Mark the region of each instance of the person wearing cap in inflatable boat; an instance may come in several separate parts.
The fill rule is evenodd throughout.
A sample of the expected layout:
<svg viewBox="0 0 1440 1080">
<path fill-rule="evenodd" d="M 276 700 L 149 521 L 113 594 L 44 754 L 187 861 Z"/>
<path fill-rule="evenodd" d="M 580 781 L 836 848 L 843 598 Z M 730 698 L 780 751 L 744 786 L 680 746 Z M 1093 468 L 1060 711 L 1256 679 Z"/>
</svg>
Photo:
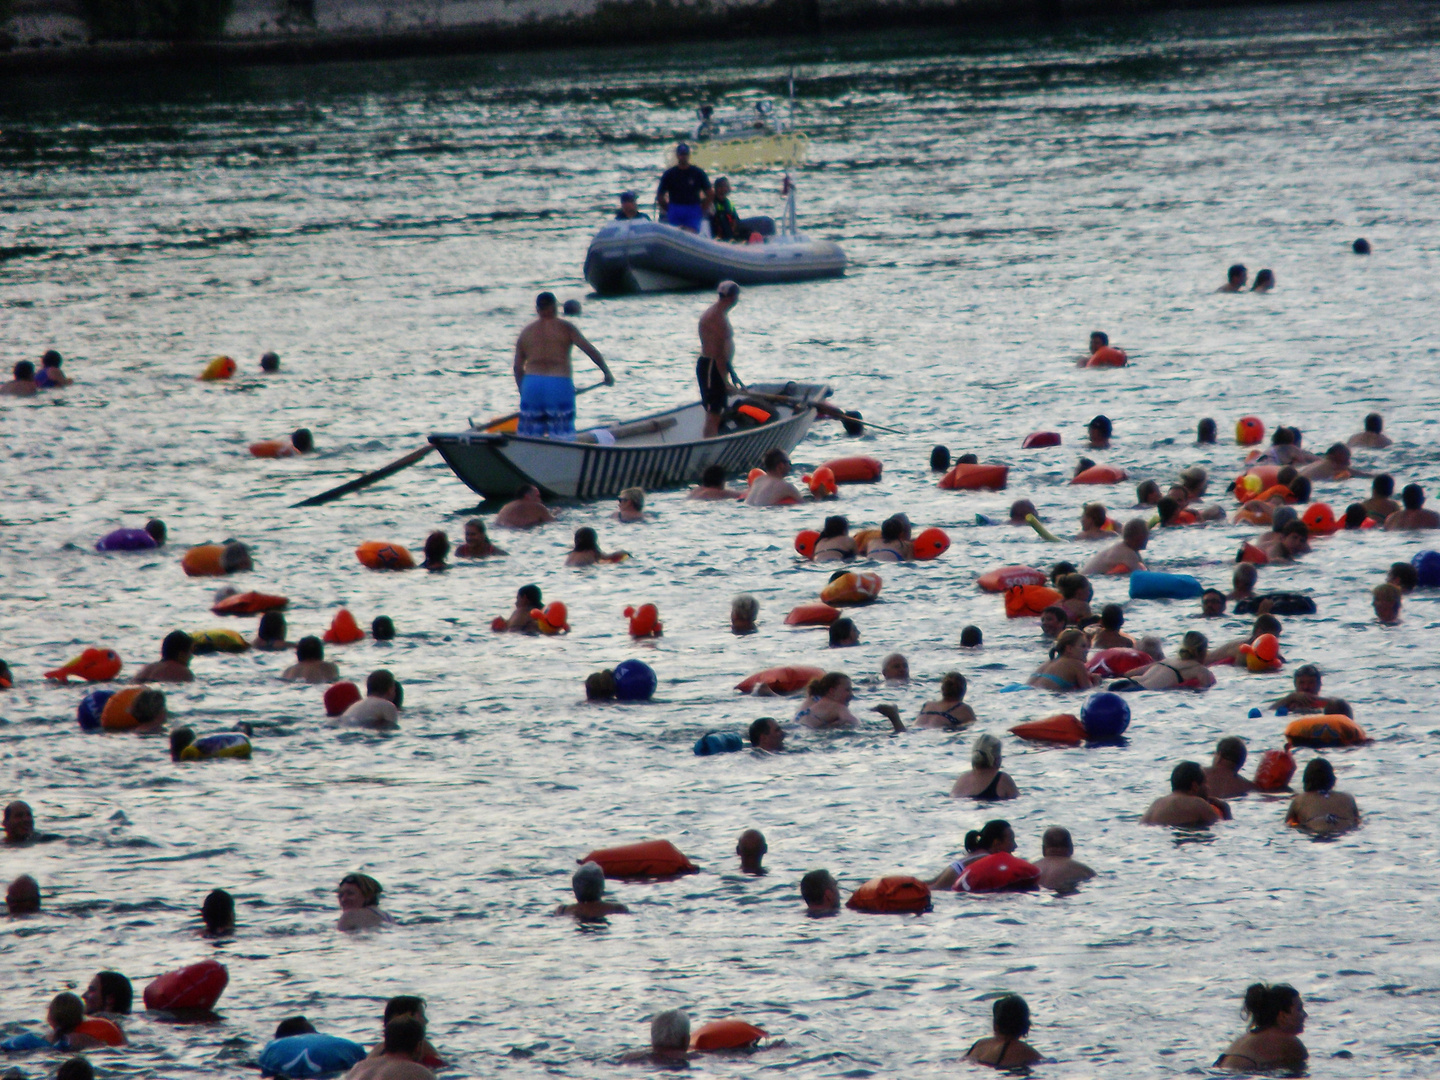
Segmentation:
<svg viewBox="0 0 1440 1080">
<path fill-rule="evenodd" d="M 699 233 L 706 209 L 712 204 L 714 194 L 709 178 L 703 170 L 691 163 L 691 147 L 682 141 L 675 147 L 676 165 L 670 167 L 661 175 L 656 192 L 656 202 L 664 222 L 693 233 Z"/>
<path fill-rule="evenodd" d="M 576 900 L 574 904 L 558 906 L 556 915 L 570 916 L 582 921 L 603 921 L 607 915 L 629 913 L 629 909 L 624 904 L 603 900 L 606 882 L 603 868 L 596 862 L 586 862 L 572 874 L 572 887 Z"/>
<path fill-rule="evenodd" d="M 1118 567 L 1123 567 L 1125 573 L 1146 569 L 1139 553 L 1147 547 L 1149 540 L 1149 526 L 1143 518 L 1131 518 L 1123 527 L 1120 542 L 1110 545 L 1090 558 L 1083 566 L 1081 573 L 1087 575 L 1106 574 Z"/>
<path fill-rule="evenodd" d="M 1231 814 L 1228 805 L 1221 800 L 1209 796 L 1205 774 L 1200 765 L 1192 761 L 1181 761 L 1172 769 L 1170 793 L 1155 800 L 1140 819 L 1140 824 L 1173 827 L 1206 827 L 1220 820 L 1230 820 Z"/>
<path fill-rule="evenodd" d="M 650 220 L 649 215 L 639 210 L 637 196 L 634 191 L 626 190 L 619 194 L 619 208 L 616 213 L 614 220 L 619 221 L 625 221 Z"/>
</svg>

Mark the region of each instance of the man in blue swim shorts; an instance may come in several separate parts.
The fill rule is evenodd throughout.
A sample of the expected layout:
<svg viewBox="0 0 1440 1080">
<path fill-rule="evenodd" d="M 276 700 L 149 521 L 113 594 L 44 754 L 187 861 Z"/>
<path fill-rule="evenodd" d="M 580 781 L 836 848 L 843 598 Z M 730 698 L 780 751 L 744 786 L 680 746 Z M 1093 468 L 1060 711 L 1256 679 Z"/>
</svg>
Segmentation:
<svg viewBox="0 0 1440 1080">
<path fill-rule="evenodd" d="M 664 222 L 698 234 L 705 215 L 705 208 L 713 200 L 713 191 L 709 180 L 704 171 L 690 163 L 690 147 L 681 142 L 676 149 L 677 164 L 667 169 L 661 178 L 657 190 L 656 200 Z"/>
<path fill-rule="evenodd" d="M 574 438 L 575 398 L 571 360 L 571 347 L 579 347 L 603 372 L 605 385 L 614 385 L 615 379 L 602 355 L 571 322 L 558 317 L 556 296 L 549 292 L 542 292 L 535 301 L 538 317 L 520 333 L 514 356 L 514 374 L 520 394 L 520 415 L 517 434 L 565 439 Z"/>
</svg>

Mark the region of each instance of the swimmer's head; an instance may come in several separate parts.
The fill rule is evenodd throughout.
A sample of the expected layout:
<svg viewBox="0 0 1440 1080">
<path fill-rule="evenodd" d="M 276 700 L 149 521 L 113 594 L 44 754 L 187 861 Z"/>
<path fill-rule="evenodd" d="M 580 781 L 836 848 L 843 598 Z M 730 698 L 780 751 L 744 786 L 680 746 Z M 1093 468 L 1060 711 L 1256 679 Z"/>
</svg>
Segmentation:
<svg viewBox="0 0 1440 1080">
<path fill-rule="evenodd" d="M 967 833 L 964 840 L 964 846 L 967 851 L 1009 852 L 1015 850 L 1015 842 L 1013 830 L 1007 821 L 1000 819 L 989 820 L 979 831 L 973 830 Z"/>
<path fill-rule="evenodd" d="M 1170 524 L 1180 510 L 1180 506 L 1175 499 L 1165 496 L 1155 506 L 1162 526 Z"/>
<path fill-rule="evenodd" d="M 172 761 L 179 761 L 184 750 L 196 741 L 196 735 L 193 729 L 189 727 L 181 727 L 172 731 L 169 738 Z"/>
<path fill-rule="evenodd" d="M 1077 573 L 1063 575 L 1055 584 L 1064 599 L 1087 599 L 1087 591 L 1093 592 L 1091 584 L 1084 575 Z"/>
<path fill-rule="evenodd" d="M 1312 484 L 1308 477 L 1298 476 L 1288 485 L 1296 501 L 1300 503 L 1309 503 L 1312 491 Z"/>
<path fill-rule="evenodd" d="M 235 923 L 235 906 L 233 896 L 223 889 L 214 889 L 205 897 L 200 910 L 201 917 L 205 924 L 207 931 L 213 934 L 233 930 Z"/>
<path fill-rule="evenodd" d="M 902 653 L 892 653 L 883 658 L 881 672 L 882 678 L 888 681 L 908 681 L 910 674 L 908 660 Z"/>
<path fill-rule="evenodd" d="M 34 827 L 33 811 L 29 804 L 21 800 L 16 800 L 6 805 L 3 815 L 3 824 L 6 840 L 12 842 L 20 842 L 28 839 L 33 835 Z"/>
<path fill-rule="evenodd" d="M 603 867 L 592 861 L 583 864 L 572 874 L 572 890 L 578 903 L 598 903 L 603 897 L 606 883 Z"/>
<path fill-rule="evenodd" d="M 50 1025 L 58 1035 L 65 1035 L 75 1030 L 85 1020 L 85 1007 L 80 997 L 73 993 L 65 992 L 56 995 L 51 1001 L 47 1014 L 47 1019 Z"/>
<path fill-rule="evenodd" d="M 1362 237 L 1355 240 L 1352 245 L 1352 250 L 1355 254 L 1366 255 L 1371 254 L 1371 246 L 1367 239 Z"/>
<path fill-rule="evenodd" d="M 555 295 L 548 291 L 537 294 L 535 305 L 538 314 L 555 314 L 557 306 L 557 299 Z"/>
<path fill-rule="evenodd" d="M 1125 621 L 1124 610 L 1120 605 L 1112 603 L 1103 606 L 1100 613 L 1100 621 L 1103 628 L 1113 632 L 1120 630 Z"/>
<path fill-rule="evenodd" d="M 1137 551 L 1142 549 L 1148 544 L 1149 532 L 1148 522 L 1141 518 L 1133 518 L 1125 523 L 1122 532 L 1123 541 L 1128 546 Z"/>
<path fill-rule="evenodd" d="M 811 870 L 802 878 L 800 888 L 803 901 L 811 908 L 827 907 L 838 903 L 839 895 L 838 883 L 828 870 Z"/>
<path fill-rule="evenodd" d="M 820 534 L 820 540 L 848 535 L 849 528 L 847 518 L 840 515 L 834 515 L 826 518 Z"/>
<path fill-rule="evenodd" d="M 1248 269 L 1242 264 L 1235 264 L 1230 266 L 1227 272 L 1227 280 L 1231 286 L 1238 287 L 1243 285 L 1247 279 L 1248 275 Z"/>
<path fill-rule="evenodd" d="M 1095 466 L 1095 461 L 1086 457 L 1082 457 L 1077 460 L 1074 472 L 1076 476 L 1088 469 Z"/>
<path fill-rule="evenodd" d="M 1405 485 L 1401 492 L 1401 500 L 1404 507 L 1408 510 L 1420 510 L 1425 504 L 1425 495 L 1423 489 L 1420 485 L 1412 483 Z"/>
<path fill-rule="evenodd" d="M 337 886 L 342 908 L 346 908 L 348 903 L 353 908 L 377 906 L 383 890 L 381 884 L 372 877 L 358 872 L 345 875 Z"/>
<path fill-rule="evenodd" d="M 1386 582 L 1396 586 L 1403 593 L 1412 592 L 1418 585 L 1418 572 L 1412 564 L 1407 562 L 1395 562 L 1390 567 L 1387 573 Z"/>
<path fill-rule="evenodd" d="M 296 649 L 297 662 L 321 661 L 324 657 L 323 641 L 318 637 L 311 634 L 303 637 L 297 642 Z"/>
<path fill-rule="evenodd" d="M 121 973 L 107 970 L 98 972 L 92 979 L 82 998 L 89 1014 L 103 1013 L 126 1014 L 131 1012 L 133 1001 L 133 986 L 129 979 Z"/>
<path fill-rule="evenodd" d="M 622 507 L 627 504 L 637 512 L 644 510 L 645 494 L 642 488 L 636 487 L 630 487 L 621 491 L 618 496 L 618 501 Z"/>
<path fill-rule="evenodd" d="M 687 1015 L 682 1010 L 669 1010 L 659 1014 L 651 1020 L 651 1041 L 652 1049 L 663 1052 L 682 1053 L 689 1049 L 690 1023 Z"/>
<path fill-rule="evenodd" d="M 1042 837 L 1042 856 L 1049 857 L 1069 857 L 1073 855 L 1073 840 L 1069 830 L 1062 827 L 1055 826 L 1046 829 Z"/>
<path fill-rule="evenodd" d="M 942 700 L 951 701 L 963 701 L 967 688 L 967 682 L 962 674 L 955 671 L 945 673 L 940 684 L 940 692 Z"/>
<path fill-rule="evenodd" d="M 998 769 L 1001 763 L 1002 747 L 999 739 L 991 734 L 985 733 L 978 736 L 972 745 L 971 758 L 972 768 L 979 770 Z"/>
<path fill-rule="evenodd" d="M 291 436 L 291 441 L 296 450 L 302 453 L 313 451 L 314 445 L 313 436 L 310 430 L 306 428 L 301 428 L 294 431 Z"/>
<path fill-rule="evenodd" d="M 1102 331 L 1092 331 L 1089 341 L 1090 347 L 1092 353 L 1101 348 L 1109 345 L 1109 341 L 1108 334 Z"/>
<path fill-rule="evenodd" d="M 163 546 L 166 540 L 167 530 L 164 522 L 159 519 L 151 519 L 144 525 L 144 531 L 159 545 Z"/>
<path fill-rule="evenodd" d="M 1066 609 L 1058 605 L 1049 605 L 1042 610 L 1039 617 L 1039 624 L 1043 635 L 1052 638 L 1056 637 L 1068 626 L 1069 618 Z"/>
<path fill-rule="evenodd" d="M 451 546 L 447 534 L 443 531 L 437 530 L 430 533 L 426 538 L 423 549 L 425 563 L 431 565 L 439 565 L 443 564 L 450 551 Z"/>
<path fill-rule="evenodd" d="M 1331 445 L 1326 451 L 1324 456 L 1339 468 L 1347 468 L 1351 461 L 1351 452 L 1346 444 L 1337 442 Z"/>
<path fill-rule="evenodd" d="M 956 460 L 956 464 L 978 464 L 978 456 L 973 453 L 966 453 L 959 456 Z"/>
<path fill-rule="evenodd" d="M 996 1035 L 1009 1039 L 1022 1039 L 1029 1031 L 1031 1026 L 1029 1005 L 1019 995 L 1007 994 L 997 999 L 993 1006 L 993 1027 Z"/>
<path fill-rule="evenodd" d="M 1211 418 L 1202 418 L 1197 425 L 1197 443 L 1204 444 L 1214 444 L 1217 440 L 1217 426 L 1215 420 Z"/>
<path fill-rule="evenodd" d="M 517 499 L 535 501 L 541 501 L 541 494 L 539 489 L 536 485 L 530 484 L 526 484 L 519 489 L 516 496 Z"/>
<path fill-rule="evenodd" d="M 857 626 L 849 617 L 842 617 L 831 623 L 829 627 L 829 647 L 847 647 L 859 644 L 859 635 Z"/>
<path fill-rule="evenodd" d="M 1163 644 L 1158 636 L 1146 635 L 1137 640 L 1137 649 L 1148 656 L 1153 660 L 1158 661 L 1165 659 Z"/>
<path fill-rule="evenodd" d="M 1353 530 L 1362 528 L 1368 517 L 1367 513 L 1363 505 L 1358 503 L 1351 503 L 1345 510 L 1343 521 L 1344 529 Z"/>
<path fill-rule="evenodd" d="M 1034 503 L 1026 498 L 1013 502 L 1010 508 L 1010 519 L 1014 522 L 1024 522 L 1029 515 L 1035 515 L 1037 512 Z"/>
<path fill-rule="evenodd" d="M 1265 291 L 1271 288 L 1275 285 L 1275 277 L 1273 271 L 1269 269 L 1262 269 L 1256 274 L 1252 288 L 1252 291 Z"/>
<path fill-rule="evenodd" d="M 1181 471 L 1178 478 L 1181 485 L 1190 493 L 1193 499 L 1203 494 L 1208 484 L 1208 473 L 1202 466 L 1194 465 Z"/>
<path fill-rule="evenodd" d="M 193 651 L 193 640 L 189 634 L 180 630 L 175 630 L 166 635 L 162 642 L 161 651 L 162 660 L 171 661 L 186 662 Z"/>
<path fill-rule="evenodd" d="M 273 1038 L 278 1039 L 299 1035 L 316 1033 L 316 1030 L 311 1022 L 303 1016 L 284 1018 L 276 1027 Z"/>
<path fill-rule="evenodd" d="M 1183 637 L 1178 652 L 1178 658 L 1204 664 L 1208 651 L 1208 640 L 1205 634 L 1198 631 L 1189 631 Z"/>
<path fill-rule="evenodd" d="M 166 700 L 163 692 L 147 688 L 136 695 L 130 704 L 129 713 L 139 727 L 165 721 L 166 717 Z"/>
<path fill-rule="evenodd" d="M 614 700 L 617 692 L 617 686 L 613 671 L 609 668 L 590 674 L 585 680 L 585 689 L 587 701 L 605 701 Z"/>
<path fill-rule="evenodd" d="M 1293 683 L 1296 689 L 1304 693 L 1315 694 L 1320 690 L 1322 683 L 1322 675 L 1320 669 L 1315 664 L 1305 664 L 1296 669 L 1293 675 Z"/>
<path fill-rule="evenodd" d="M 720 283 L 717 290 L 718 296 L 722 299 L 726 299 L 737 302 L 740 295 L 740 286 L 733 281 L 727 280 Z"/>
<path fill-rule="evenodd" d="M 1181 761 L 1173 768 L 1171 776 L 1171 788 L 1174 793 L 1196 793 L 1198 789 L 1203 789 L 1206 783 L 1202 767 L 1197 763 L 1192 761 Z"/>
<path fill-rule="evenodd" d="M 1106 416 L 1102 414 L 1094 417 L 1087 426 L 1087 431 L 1091 434 L 1092 438 L 1097 435 L 1104 439 L 1109 439 L 1113 431 L 1112 421 Z"/>
<path fill-rule="evenodd" d="M 283 614 L 278 611 L 267 611 L 262 614 L 257 631 L 257 639 L 266 642 L 279 642 L 283 643 L 287 632 L 287 625 Z"/>
<path fill-rule="evenodd" d="M 706 488 L 723 488 L 726 481 L 726 473 L 724 467 L 718 464 L 713 464 L 706 467 L 702 473 L 700 485 Z"/>
<path fill-rule="evenodd" d="M 1395 482 L 1393 476 L 1383 473 L 1375 476 L 1372 481 L 1372 496 L 1379 498 L 1391 498 L 1395 489 Z"/>
<path fill-rule="evenodd" d="M 1103 529 L 1106 519 L 1106 509 L 1102 503 L 1088 503 L 1082 509 L 1082 527 L 1097 530 Z"/>
<path fill-rule="evenodd" d="M 263 371 L 271 373 L 278 371 L 280 364 L 280 358 L 278 354 L 272 351 L 263 354 L 260 360 L 260 366 Z"/>
<path fill-rule="evenodd" d="M 1289 445 L 1295 442 L 1293 429 L 1283 425 L 1277 425 L 1272 434 L 1272 445 Z"/>
<path fill-rule="evenodd" d="M 737 620 L 753 624 L 758 615 L 759 609 L 759 600 L 751 594 L 739 594 L 732 599 L 731 610 L 732 622 Z"/>
<path fill-rule="evenodd" d="M 413 995 L 398 995 L 387 1000 L 381 1023 L 386 1024 L 398 1018 L 411 1018 L 423 1025 L 427 1024 L 426 1007 L 425 998 Z"/>
<path fill-rule="evenodd" d="M 1215 759 L 1217 763 L 1222 761 L 1231 764 L 1237 770 L 1243 767 L 1248 757 L 1248 750 L 1243 740 L 1237 737 L 1229 736 L 1221 739 L 1217 744 L 1215 754 Z"/>
<path fill-rule="evenodd" d="M 893 542 L 903 540 L 904 528 L 901 522 L 896 517 L 891 517 L 882 522 L 881 529 L 881 540 L 888 542 Z"/>
<path fill-rule="evenodd" d="M 15 878 L 7 888 L 6 899 L 8 912 L 12 915 L 31 914 L 39 912 L 41 908 L 41 890 L 35 878 L 27 874 Z"/>
<path fill-rule="evenodd" d="M 1402 605 L 1402 595 L 1399 589 L 1391 584 L 1385 583 L 1376 586 L 1372 591 L 1372 599 L 1374 611 L 1380 620 L 1388 623 L 1398 621 Z"/>
<path fill-rule="evenodd" d="M 253 562 L 248 547 L 243 543 L 236 541 L 229 541 L 223 545 L 221 557 L 222 570 L 227 574 L 249 570 L 253 568 Z"/>
<path fill-rule="evenodd" d="M 385 641 L 392 640 L 396 635 L 396 629 L 392 619 L 388 616 L 379 615 L 372 622 L 372 635 L 376 641 Z"/>
<path fill-rule="evenodd" d="M 1270 634 L 1278 638 L 1282 635 L 1283 627 L 1279 619 L 1273 615 L 1267 613 L 1257 616 L 1252 626 L 1251 639 L 1266 634 Z"/>
<path fill-rule="evenodd" d="M 1225 614 L 1226 608 L 1226 596 L 1218 590 L 1211 588 L 1204 591 L 1201 597 L 1201 607 L 1202 615 L 1208 618 L 1218 617 Z"/>
<path fill-rule="evenodd" d="M 1080 659 L 1083 659 L 1083 654 L 1088 648 L 1088 640 L 1086 636 L 1081 630 L 1072 627 L 1064 630 L 1056 637 L 1055 642 L 1049 653 L 1051 659 L 1056 659 L 1063 655 L 1069 650 L 1079 646 L 1081 650 Z"/>
<path fill-rule="evenodd" d="M 580 316 L 583 310 L 581 302 L 575 299 L 569 299 L 564 302 L 562 309 L 563 313 L 567 316 Z"/>
<path fill-rule="evenodd" d="M 790 461 L 785 452 L 777 447 L 772 449 L 765 454 L 762 460 L 762 468 L 768 473 L 783 476 L 790 471 Z"/>
<path fill-rule="evenodd" d="M 1327 793 L 1334 788 L 1336 781 L 1334 770 L 1330 763 L 1322 757 L 1316 757 L 1309 762 L 1304 771 L 1302 779 L 1303 788 L 1305 792 Z"/>
<path fill-rule="evenodd" d="M 979 627 L 972 625 L 967 625 L 962 630 L 960 637 L 960 646 L 966 648 L 980 648 L 983 644 L 983 634 Z"/>
<path fill-rule="evenodd" d="M 747 829 L 738 837 L 736 852 L 744 865 L 758 867 L 763 857 L 768 851 L 768 845 L 762 833 L 755 829 Z"/>
<path fill-rule="evenodd" d="M 35 377 L 35 368 L 33 362 L 23 360 L 17 362 L 13 368 L 13 378 L 17 381 L 33 381 Z"/>
<path fill-rule="evenodd" d="M 1276 1027 L 1280 1014 L 1291 1011 L 1299 1000 L 1300 995 L 1294 988 L 1286 984 L 1270 985 L 1256 983 L 1247 988 L 1244 998 L 1243 1012 L 1249 1019 L 1250 1030 L 1257 1032 Z"/>
<path fill-rule="evenodd" d="M 41 359 L 42 367 L 48 369 L 61 369 L 63 362 L 63 356 L 56 350 L 50 349 L 43 354 Z"/>
<path fill-rule="evenodd" d="M 533 584 L 528 584 L 517 590 L 517 607 L 524 611 L 528 611 L 544 607 L 540 586 Z"/>
<path fill-rule="evenodd" d="M 1077 567 L 1072 563 L 1065 560 L 1054 563 L 1050 571 L 1050 577 L 1052 584 L 1058 581 L 1062 577 L 1068 574 L 1072 574 L 1077 572 Z"/>
<path fill-rule="evenodd" d="M 1274 533 L 1281 533 L 1289 524 L 1299 521 L 1299 515 L 1292 506 L 1283 506 L 1276 509 L 1272 516 L 1271 528 Z"/>
<path fill-rule="evenodd" d="M 574 551 L 599 553 L 598 538 L 596 531 L 590 527 L 580 527 L 574 534 Z"/>
<path fill-rule="evenodd" d="M 1137 502 L 1141 505 L 1155 505 L 1160 501 L 1162 494 L 1158 483 L 1154 480 L 1144 480 L 1136 488 Z"/>
<path fill-rule="evenodd" d="M 930 456 L 930 469 L 935 472 L 945 472 L 950 468 L 951 455 L 947 446 L 937 445 L 932 448 Z"/>
<path fill-rule="evenodd" d="M 425 1036 L 425 1027 L 423 1023 L 411 1018 L 400 1018 L 386 1023 L 384 1029 L 384 1052 L 387 1054 L 414 1058 L 418 1052 Z"/>
<path fill-rule="evenodd" d="M 378 669 L 371 672 L 367 679 L 366 690 L 367 696 L 383 698 L 390 700 L 399 707 L 400 687 L 390 670 Z"/>
<path fill-rule="evenodd" d="M 1381 414 L 1377 413 L 1371 413 L 1366 415 L 1364 422 L 1364 431 L 1371 433 L 1378 434 L 1383 431 L 1383 418 Z"/>
<path fill-rule="evenodd" d="M 778 722 L 772 717 L 762 717 L 755 720 L 750 726 L 748 732 L 750 742 L 753 747 L 771 752 L 778 752 L 783 749 L 784 733 Z"/>
</svg>

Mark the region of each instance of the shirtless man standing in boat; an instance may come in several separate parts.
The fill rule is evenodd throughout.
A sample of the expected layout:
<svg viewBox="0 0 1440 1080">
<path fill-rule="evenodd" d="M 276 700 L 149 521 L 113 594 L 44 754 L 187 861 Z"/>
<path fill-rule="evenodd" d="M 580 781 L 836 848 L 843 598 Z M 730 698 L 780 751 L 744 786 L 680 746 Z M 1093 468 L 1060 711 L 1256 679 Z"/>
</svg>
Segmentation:
<svg viewBox="0 0 1440 1080">
<path fill-rule="evenodd" d="M 571 322 L 558 317 L 556 296 L 543 291 L 536 299 L 537 318 L 522 331 L 517 341 L 514 357 L 514 375 L 520 394 L 520 415 L 517 434 L 570 440 L 574 438 L 575 398 L 571 360 L 571 347 L 579 347 L 603 373 L 605 386 L 614 385 L 615 380 L 602 355 Z"/>
<path fill-rule="evenodd" d="M 703 438 L 717 437 L 729 393 L 738 392 L 741 388 L 734 376 L 732 363 L 734 352 L 733 332 L 727 314 L 739 300 L 740 286 L 729 280 L 719 283 L 717 301 L 705 311 L 699 322 L 701 350 L 696 369 L 705 416 Z"/>
</svg>

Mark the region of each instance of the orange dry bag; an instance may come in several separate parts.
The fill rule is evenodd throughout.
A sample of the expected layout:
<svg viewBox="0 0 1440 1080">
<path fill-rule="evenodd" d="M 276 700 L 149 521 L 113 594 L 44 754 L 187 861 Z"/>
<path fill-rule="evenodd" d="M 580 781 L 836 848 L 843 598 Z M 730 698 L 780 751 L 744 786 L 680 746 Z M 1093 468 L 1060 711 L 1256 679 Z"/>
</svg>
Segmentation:
<svg viewBox="0 0 1440 1080">
<path fill-rule="evenodd" d="M 786 617 L 784 621 L 788 625 L 796 626 L 819 625 L 829 625 L 841 616 L 840 610 L 825 603 L 810 603 L 796 606 Z"/>
<path fill-rule="evenodd" d="M 840 457 L 824 463 L 819 468 L 829 468 L 835 481 L 839 483 L 857 483 L 879 481 L 883 471 L 883 464 L 876 458 L 865 456 Z"/>
<path fill-rule="evenodd" d="M 1005 610 L 1008 618 L 1039 616 L 1045 608 L 1060 603 L 1062 596 L 1057 590 L 1041 585 L 1016 585 L 1005 592 Z"/>
<path fill-rule="evenodd" d="M 594 862 L 600 865 L 609 879 L 666 877 L 695 872 L 699 869 L 668 840 L 655 840 L 606 849 L 596 849 L 578 862 Z"/>
<path fill-rule="evenodd" d="M 379 570 L 401 570 L 413 568 L 415 563 L 410 551 L 401 545 L 378 541 L 367 541 L 358 546 L 355 553 L 359 561 L 368 568 Z"/>
<path fill-rule="evenodd" d="M 1050 579 L 1043 571 L 1027 566 L 1007 566 L 993 569 L 981 574 L 978 580 L 978 585 L 984 592 L 1005 592 L 1018 585 L 1043 585 Z"/>
<path fill-rule="evenodd" d="M 793 665 L 766 669 L 749 676 L 736 685 L 735 689 L 743 693 L 750 693 L 762 685 L 769 688 L 773 694 L 788 695 L 804 688 L 814 679 L 824 676 L 825 672 L 822 668 L 799 665 Z"/>
<path fill-rule="evenodd" d="M 926 883 L 912 876 L 895 875 L 876 878 L 866 882 L 851 895 L 846 904 L 849 909 L 870 913 L 921 913 L 931 909 L 931 891 Z"/>
<path fill-rule="evenodd" d="M 765 1031 L 744 1021 L 733 1019 L 705 1023 L 692 1034 L 690 1046 L 692 1050 L 703 1051 L 738 1049 L 752 1046 L 767 1035 Z"/>
</svg>

